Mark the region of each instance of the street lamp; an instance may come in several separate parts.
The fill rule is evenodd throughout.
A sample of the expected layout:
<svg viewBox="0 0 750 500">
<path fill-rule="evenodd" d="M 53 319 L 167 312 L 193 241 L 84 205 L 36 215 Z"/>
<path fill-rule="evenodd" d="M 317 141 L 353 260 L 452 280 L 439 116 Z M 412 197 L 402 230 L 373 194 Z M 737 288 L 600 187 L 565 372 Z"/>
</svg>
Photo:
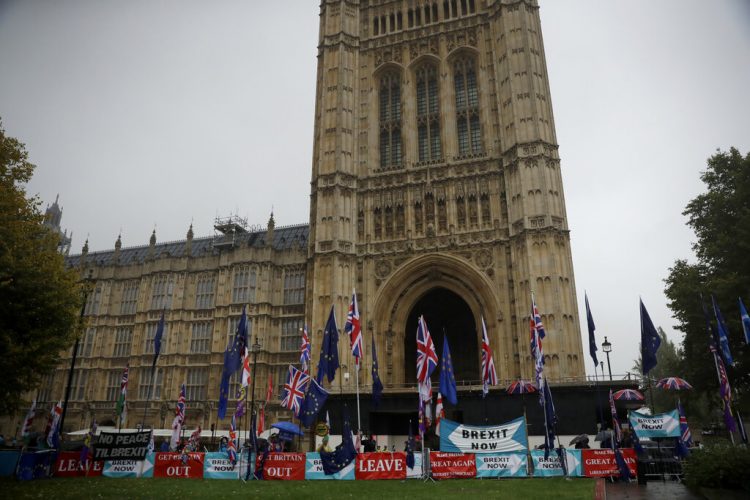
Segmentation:
<svg viewBox="0 0 750 500">
<path fill-rule="evenodd" d="M 610 359 L 609 355 L 612 350 L 612 344 L 608 342 L 606 335 L 604 341 L 602 344 L 602 348 L 603 352 L 605 352 L 607 356 L 607 362 L 610 381 L 612 381 L 612 376 L 610 363 Z"/>
</svg>

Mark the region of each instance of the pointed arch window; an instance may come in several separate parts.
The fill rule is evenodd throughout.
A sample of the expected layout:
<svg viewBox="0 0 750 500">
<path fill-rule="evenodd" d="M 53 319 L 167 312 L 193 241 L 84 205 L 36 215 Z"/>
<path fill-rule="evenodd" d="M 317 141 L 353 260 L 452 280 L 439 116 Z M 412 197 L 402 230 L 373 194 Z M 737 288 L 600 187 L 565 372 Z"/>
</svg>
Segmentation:
<svg viewBox="0 0 750 500">
<path fill-rule="evenodd" d="M 389 72 L 382 76 L 380 81 L 379 104 L 380 138 L 380 169 L 387 169 L 400 168 L 402 163 L 401 116 L 400 75 L 395 72 Z"/>
<path fill-rule="evenodd" d="M 475 64 L 475 60 L 468 58 L 458 59 L 454 65 L 454 80 L 456 100 L 456 114 L 459 156 L 468 156 L 479 155 L 482 151 L 477 82 Z"/>
<path fill-rule="evenodd" d="M 439 103 L 439 93 L 436 66 L 427 64 L 420 67 L 416 72 L 417 92 L 417 115 L 419 162 L 425 162 L 436 161 L 440 160 L 442 153 L 440 130 Z"/>
</svg>

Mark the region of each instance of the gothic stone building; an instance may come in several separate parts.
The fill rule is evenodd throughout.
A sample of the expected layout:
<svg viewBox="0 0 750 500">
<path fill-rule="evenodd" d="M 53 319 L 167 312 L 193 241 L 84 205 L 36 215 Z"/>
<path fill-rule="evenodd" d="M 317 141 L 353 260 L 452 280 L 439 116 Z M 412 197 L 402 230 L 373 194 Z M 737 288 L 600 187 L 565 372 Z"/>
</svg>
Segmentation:
<svg viewBox="0 0 750 500">
<path fill-rule="evenodd" d="M 272 219 L 265 231 L 229 231 L 231 242 L 204 238 L 163 244 L 123 249 L 118 241 L 115 250 L 69 256 L 69 264 L 93 275 L 95 286 L 87 307 L 87 327 L 80 347 L 81 361 L 74 377 L 71 427 L 84 426 L 92 415 L 111 414 L 123 366 L 131 363 L 130 423 L 138 422 L 145 403 L 153 335 L 162 310 L 166 309 L 167 335 L 148 412 L 150 424 L 163 426 L 182 382 L 187 383 L 188 424 L 214 424 L 223 353 L 243 307 L 247 303 L 253 338 L 260 341 L 256 397 L 262 400 L 269 375 L 277 387 L 269 408 L 287 420 L 290 413 L 278 410 L 278 391 L 288 364 L 298 360 L 299 331 L 304 323 L 310 325 L 315 364 L 328 312 L 333 304 L 342 330 L 353 287 L 357 290 L 367 355 L 359 380 L 365 395 L 370 388 L 370 343 L 374 338 L 386 391 L 384 406 L 392 414 L 415 411 L 415 336 L 417 316 L 424 315 L 440 354 L 444 335 L 449 339 L 460 397 L 469 402 L 480 386 L 481 317 L 486 323 L 500 381 L 533 377 L 529 349 L 530 295 L 534 292 L 546 329 L 546 373 L 554 382 L 580 381 L 584 372 L 569 235 L 537 0 L 322 0 L 321 9 L 309 225 L 274 228 Z M 341 401 L 355 392 L 352 357 L 342 336 L 340 351 L 342 367 L 330 388 Z M 45 384 L 40 399 L 58 399 L 69 359 L 63 358 L 51 384 Z"/>
</svg>

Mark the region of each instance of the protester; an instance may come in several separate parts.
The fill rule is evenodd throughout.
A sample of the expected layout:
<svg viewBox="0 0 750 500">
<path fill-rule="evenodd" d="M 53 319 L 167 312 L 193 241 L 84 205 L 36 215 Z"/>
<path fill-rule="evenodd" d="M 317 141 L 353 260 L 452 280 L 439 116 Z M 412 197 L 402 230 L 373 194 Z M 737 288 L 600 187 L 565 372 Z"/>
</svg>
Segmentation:
<svg viewBox="0 0 750 500">
<path fill-rule="evenodd" d="M 161 441 L 160 448 L 160 452 L 169 452 L 169 442 L 165 439 Z"/>
</svg>

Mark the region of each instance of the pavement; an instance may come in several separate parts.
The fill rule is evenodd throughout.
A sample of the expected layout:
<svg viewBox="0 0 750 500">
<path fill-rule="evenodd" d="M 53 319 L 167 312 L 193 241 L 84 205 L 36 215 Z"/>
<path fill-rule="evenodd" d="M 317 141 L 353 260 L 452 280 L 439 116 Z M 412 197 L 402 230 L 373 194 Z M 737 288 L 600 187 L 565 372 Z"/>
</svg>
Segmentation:
<svg viewBox="0 0 750 500">
<path fill-rule="evenodd" d="M 651 480 L 645 485 L 638 485 L 637 482 L 625 483 L 605 483 L 605 500 L 619 500 L 623 499 L 636 500 L 701 500 L 705 497 L 696 494 L 690 490 L 682 483 L 675 481 L 667 481 Z"/>
</svg>

